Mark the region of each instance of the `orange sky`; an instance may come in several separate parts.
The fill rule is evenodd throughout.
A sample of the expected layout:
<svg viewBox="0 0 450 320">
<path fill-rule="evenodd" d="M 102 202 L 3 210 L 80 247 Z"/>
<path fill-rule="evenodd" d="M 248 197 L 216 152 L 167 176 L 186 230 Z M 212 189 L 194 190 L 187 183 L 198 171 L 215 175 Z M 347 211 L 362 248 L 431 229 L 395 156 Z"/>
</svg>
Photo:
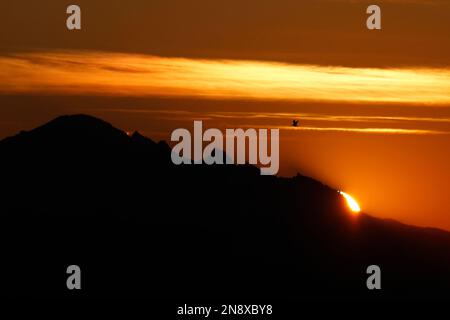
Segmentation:
<svg viewBox="0 0 450 320">
<path fill-rule="evenodd" d="M 450 186 L 450 49 L 450 5 L 449 1 L 393 0 L 376 2 L 382 8 L 383 30 L 369 32 L 365 27 L 367 1 L 333 0 L 301 1 L 288 0 L 208 1 L 130 1 L 125 4 L 112 1 L 78 1 L 83 13 L 83 31 L 70 32 L 65 29 L 65 8 L 68 4 L 47 0 L 36 2 L 6 0 L 0 3 L 0 16 L 3 26 L 0 31 L 0 138 L 33 127 L 61 114 L 82 112 L 99 116 L 125 130 L 139 130 L 154 138 L 168 140 L 172 130 L 181 126 L 191 128 L 193 119 L 202 119 L 208 127 L 281 127 L 280 175 L 291 175 L 299 171 L 349 193 L 359 200 L 362 210 L 376 216 L 395 219 L 412 224 L 450 229 L 450 202 L 447 197 Z M 300 128 L 289 127 L 292 118 L 300 118 Z"/>
</svg>

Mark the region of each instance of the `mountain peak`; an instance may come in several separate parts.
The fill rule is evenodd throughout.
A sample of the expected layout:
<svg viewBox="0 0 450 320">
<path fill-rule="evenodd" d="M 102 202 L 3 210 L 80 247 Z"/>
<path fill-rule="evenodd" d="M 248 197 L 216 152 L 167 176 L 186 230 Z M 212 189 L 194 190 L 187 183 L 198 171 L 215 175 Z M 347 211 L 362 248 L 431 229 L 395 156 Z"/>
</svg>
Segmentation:
<svg viewBox="0 0 450 320">
<path fill-rule="evenodd" d="M 63 123 L 67 123 L 74 122 L 79 123 L 83 122 L 88 123 L 97 123 L 108 124 L 107 122 L 99 118 L 97 118 L 93 116 L 85 114 L 75 114 L 71 115 L 65 115 L 59 116 L 56 118 L 48 122 L 47 125 L 53 123 L 58 123 L 62 122 Z"/>
<path fill-rule="evenodd" d="M 37 147 L 49 147 L 51 146 L 60 148 L 69 147 L 74 144 L 81 145 L 81 144 L 90 145 L 122 145 L 128 142 L 129 138 L 126 133 L 114 127 L 107 122 L 92 116 L 81 114 L 69 115 L 60 116 L 41 126 L 29 131 L 21 131 L 18 135 L 4 139 L 1 144 L 29 145 L 30 144 Z"/>
<path fill-rule="evenodd" d="M 81 114 L 76 114 L 74 115 L 66 115 L 60 116 L 54 119 L 40 127 L 34 130 L 47 130 L 51 131 L 53 130 L 69 132 L 88 132 L 109 133 L 113 132 L 116 134 L 121 133 L 121 135 L 127 135 L 120 130 L 115 128 L 109 123 L 105 121 L 95 117 L 89 115 Z"/>
<path fill-rule="evenodd" d="M 164 142 L 157 143 L 136 131 L 130 136 L 122 130 L 113 127 L 110 123 L 92 116 L 80 114 L 60 116 L 41 126 L 29 131 L 23 131 L 16 135 L 0 141 L 1 150 L 10 157 L 29 159 L 30 155 L 39 154 L 40 158 L 50 161 L 54 158 L 60 159 L 61 154 L 68 159 L 90 155 L 88 159 L 103 159 L 112 157 L 127 158 L 139 157 L 136 160 L 154 163 L 166 164 L 170 159 L 170 147 Z"/>
</svg>

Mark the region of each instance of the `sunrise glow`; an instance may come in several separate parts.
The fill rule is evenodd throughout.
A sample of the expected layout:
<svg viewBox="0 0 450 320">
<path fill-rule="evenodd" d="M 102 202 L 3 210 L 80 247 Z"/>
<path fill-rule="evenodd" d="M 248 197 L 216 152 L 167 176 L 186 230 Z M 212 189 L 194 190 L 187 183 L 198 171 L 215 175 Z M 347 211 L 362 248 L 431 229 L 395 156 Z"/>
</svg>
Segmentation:
<svg viewBox="0 0 450 320">
<path fill-rule="evenodd" d="M 351 211 L 355 213 L 359 213 L 361 210 L 359 205 L 353 197 L 352 197 L 348 194 L 342 191 L 339 191 L 340 194 L 345 198 L 348 205 Z"/>
</svg>

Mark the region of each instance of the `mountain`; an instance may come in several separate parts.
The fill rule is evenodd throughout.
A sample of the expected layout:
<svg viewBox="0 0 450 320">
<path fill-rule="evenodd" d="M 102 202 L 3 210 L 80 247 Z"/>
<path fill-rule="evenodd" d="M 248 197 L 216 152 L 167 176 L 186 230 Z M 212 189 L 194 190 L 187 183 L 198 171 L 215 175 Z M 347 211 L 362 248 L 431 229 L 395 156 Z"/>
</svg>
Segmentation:
<svg viewBox="0 0 450 320">
<path fill-rule="evenodd" d="M 106 297 L 149 297 L 154 299 L 235 298 L 275 298 L 308 299 L 339 298 L 372 299 L 450 297 L 450 233 L 441 230 L 408 226 L 394 221 L 378 219 L 363 213 L 357 216 L 351 215 L 342 197 L 338 192 L 319 182 L 299 174 L 291 178 L 260 176 L 257 167 L 226 165 L 194 165 L 176 166 L 171 163 L 169 146 L 164 142 L 156 143 L 136 132 L 130 136 L 99 119 L 84 115 L 61 116 L 40 127 L 0 141 L 1 218 L 2 280 L 1 293 L 5 295 Z M 75 292 L 66 289 L 66 267 L 73 264 L 79 265 L 82 271 L 82 290 Z M 367 267 L 374 264 L 381 267 L 382 290 L 367 290 Z"/>
</svg>

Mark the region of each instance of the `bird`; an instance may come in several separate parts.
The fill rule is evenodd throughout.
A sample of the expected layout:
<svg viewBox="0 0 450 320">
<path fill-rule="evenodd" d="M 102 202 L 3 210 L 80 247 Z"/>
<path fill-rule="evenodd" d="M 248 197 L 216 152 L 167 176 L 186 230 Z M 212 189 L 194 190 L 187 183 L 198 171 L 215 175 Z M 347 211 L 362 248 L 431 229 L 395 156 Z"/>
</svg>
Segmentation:
<svg viewBox="0 0 450 320">
<path fill-rule="evenodd" d="M 299 121 L 294 119 L 292 122 L 292 126 L 294 127 L 298 127 L 298 123 Z"/>
</svg>

